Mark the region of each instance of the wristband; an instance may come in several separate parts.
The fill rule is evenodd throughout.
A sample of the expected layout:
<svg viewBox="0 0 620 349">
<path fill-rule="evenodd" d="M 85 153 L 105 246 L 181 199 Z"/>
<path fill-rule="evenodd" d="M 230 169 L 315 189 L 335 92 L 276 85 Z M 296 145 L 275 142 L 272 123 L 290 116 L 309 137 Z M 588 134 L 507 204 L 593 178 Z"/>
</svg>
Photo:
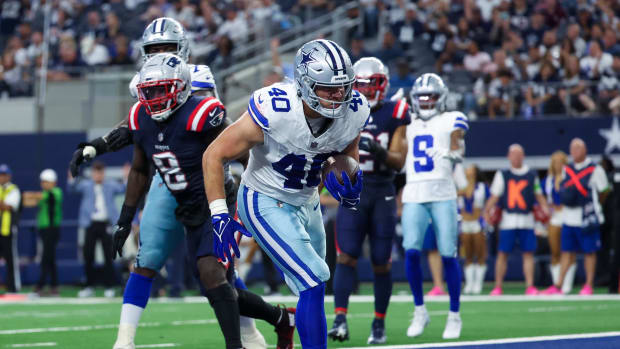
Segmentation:
<svg viewBox="0 0 620 349">
<path fill-rule="evenodd" d="M 138 208 L 134 206 L 130 206 L 123 204 L 117 224 L 120 226 L 125 225 L 130 225 L 135 215 L 137 209 Z"/>
<path fill-rule="evenodd" d="M 209 208 L 212 216 L 215 215 L 224 213 L 228 214 L 228 207 L 225 199 L 216 199 L 209 204 Z"/>
</svg>

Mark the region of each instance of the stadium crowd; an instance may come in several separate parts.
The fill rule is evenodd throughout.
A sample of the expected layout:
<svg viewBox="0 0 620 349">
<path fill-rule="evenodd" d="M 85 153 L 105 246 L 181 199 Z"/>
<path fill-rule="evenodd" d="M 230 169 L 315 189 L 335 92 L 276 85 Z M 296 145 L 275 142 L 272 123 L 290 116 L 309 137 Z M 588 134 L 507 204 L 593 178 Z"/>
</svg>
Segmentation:
<svg viewBox="0 0 620 349">
<path fill-rule="evenodd" d="M 391 93 L 402 87 L 409 90 L 416 76 L 424 72 L 439 72 L 454 91 L 449 102 L 462 108 L 470 117 L 483 116 L 494 118 L 498 116 L 531 118 L 546 115 L 565 115 L 620 114 L 620 97 L 618 93 L 620 70 L 620 4 L 612 0 L 545 1 L 457 0 L 447 1 L 363 0 L 358 11 L 350 11 L 349 16 L 363 16 L 363 28 L 350 36 L 349 46 L 353 61 L 362 56 L 375 55 L 391 67 Z M 231 65 L 233 48 L 252 41 L 257 35 L 277 33 L 328 12 L 345 1 L 239 0 L 232 1 L 182 0 L 173 1 L 112 0 L 108 1 L 53 1 L 50 19 L 50 49 L 48 79 L 57 81 L 78 77 L 91 66 L 133 66 L 140 55 L 138 44 L 143 27 L 156 17 L 168 16 L 178 20 L 187 28 L 192 45 L 194 63 L 207 64 L 216 71 Z M 0 96 L 32 96 L 35 77 L 42 61 L 44 11 L 40 1 L 4 0 L 0 20 L 0 50 L 2 54 L 0 73 Z"/>
</svg>

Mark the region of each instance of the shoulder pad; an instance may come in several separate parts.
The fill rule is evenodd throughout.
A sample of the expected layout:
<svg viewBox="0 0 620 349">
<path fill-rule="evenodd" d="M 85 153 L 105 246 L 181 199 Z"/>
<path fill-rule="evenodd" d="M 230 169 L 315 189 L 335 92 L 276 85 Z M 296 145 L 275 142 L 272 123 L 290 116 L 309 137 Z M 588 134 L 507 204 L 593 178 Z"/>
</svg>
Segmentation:
<svg viewBox="0 0 620 349">
<path fill-rule="evenodd" d="M 220 125 L 225 115 L 225 107 L 216 97 L 208 97 L 199 101 L 188 118 L 186 126 L 187 131 L 201 132 L 205 128 L 205 124 L 207 125 L 206 130 Z"/>
<path fill-rule="evenodd" d="M 139 79 L 139 73 L 136 73 L 133 77 L 129 84 L 129 89 L 130 93 L 133 98 L 138 98 L 137 83 L 138 85 Z"/>
<path fill-rule="evenodd" d="M 133 131 L 139 130 L 139 121 L 138 123 L 140 109 L 142 108 L 142 104 L 140 102 L 136 102 L 131 108 L 129 112 L 128 119 L 128 125 L 130 130 Z"/>
<path fill-rule="evenodd" d="M 269 117 L 271 116 L 286 117 L 287 113 L 291 111 L 293 100 L 290 98 L 296 98 L 296 95 L 289 84 L 276 83 L 276 84 L 262 88 L 254 92 L 249 101 L 248 112 L 256 124 L 264 131 L 270 131 L 272 126 L 269 122 Z"/>
<path fill-rule="evenodd" d="M 392 114 L 392 117 L 396 119 L 404 119 L 407 114 L 409 110 L 409 106 L 407 103 L 405 98 L 401 99 L 395 103 Z"/>
</svg>

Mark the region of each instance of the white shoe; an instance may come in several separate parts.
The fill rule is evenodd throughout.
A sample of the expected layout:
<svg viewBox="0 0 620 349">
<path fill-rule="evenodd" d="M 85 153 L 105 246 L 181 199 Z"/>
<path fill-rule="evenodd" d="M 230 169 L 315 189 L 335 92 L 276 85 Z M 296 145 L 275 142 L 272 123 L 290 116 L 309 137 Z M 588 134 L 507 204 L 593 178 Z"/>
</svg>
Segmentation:
<svg viewBox="0 0 620 349">
<path fill-rule="evenodd" d="M 455 339 L 459 338 L 462 326 L 462 322 L 459 313 L 449 312 L 445 328 L 443 334 L 443 339 Z"/>
<path fill-rule="evenodd" d="M 430 322 L 430 318 L 426 309 L 423 305 L 420 307 L 416 307 L 413 318 L 411 324 L 407 330 L 407 337 L 414 337 L 418 336 L 422 334 L 425 328 Z"/>
<path fill-rule="evenodd" d="M 78 296 L 79 298 L 83 298 L 94 297 L 95 293 L 94 289 L 91 287 L 86 287 L 78 292 Z"/>
<path fill-rule="evenodd" d="M 104 297 L 107 298 L 113 298 L 115 295 L 115 290 L 111 288 L 109 289 L 105 289 L 104 292 Z"/>
<path fill-rule="evenodd" d="M 267 349 L 267 344 L 263 336 L 259 330 L 254 327 L 252 329 L 241 327 L 241 340 L 242 344 L 245 349 Z"/>
<path fill-rule="evenodd" d="M 119 328 L 116 341 L 112 349 L 135 349 L 134 341 L 136 330 L 136 326 L 131 325 L 127 324 L 120 324 Z"/>
<path fill-rule="evenodd" d="M 474 294 L 481 294 L 482 290 L 484 284 L 487 267 L 485 264 L 480 264 L 476 266 L 475 271 L 475 276 L 474 278 L 475 282 L 473 283 L 472 292 Z"/>
</svg>

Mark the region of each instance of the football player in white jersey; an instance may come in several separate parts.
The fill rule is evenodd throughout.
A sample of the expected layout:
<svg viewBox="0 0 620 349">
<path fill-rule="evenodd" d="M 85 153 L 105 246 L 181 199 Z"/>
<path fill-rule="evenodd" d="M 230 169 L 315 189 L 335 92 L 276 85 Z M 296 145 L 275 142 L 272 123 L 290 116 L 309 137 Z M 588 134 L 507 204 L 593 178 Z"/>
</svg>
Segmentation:
<svg viewBox="0 0 620 349">
<path fill-rule="evenodd" d="M 351 88 L 356 78 L 347 52 L 332 41 L 319 39 L 304 44 L 295 55 L 295 84 L 276 84 L 257 90 L 250 98 L 248 110 L 210 145 L 203 156 L 205 184 L 215 232 L 218 236 L 232 234 L 238 230 L 248 229 L 260 245 L 284 273 L 287 284 L 298 296 L 296 323 L 302 346 L 306 348 L 327 348 L 327 333 L 324 305 L 325 283 L 331 275 L 324 259 L 326 244 L 317 188 L 321 182 L 321 166 L 330 154 L 342 153 L 359 160 L 358 145 L 360 132 L 368 121 L 370 108 L 365 97 Z M 250 154 L 249 164 L 243 174 L 238 196 L 238 212 L 246 228 L 231 220 L 225 202 L 222 163 L 238 157 L 249 150 Z M 354 209 L 359 202 L 362 185 L 362 175 L 360 170 L 354 178 L 350 178 L 343 172 L 342 185 L 331 172 L 324 181 L 324 185 L 343 207 Z"/>
<path fill-rule="evenodd" d="M 467 116 L 460 112 L 446 112 L 445 106 L 448 90 L 441 78 L 435 74 L 422 74 L 414 83 L 410 95 L 413 110 L 412 121 L 407 128 L 408 153 L 405 166 L 407 177 L 407 183 L 403 191 L 403 202 L 402 223 L 404 239 L 403 244 L 406 254 L 406 272 L 414 298 L 415 308 L 413 320 L 407 331 L 408 337 L 420 336 L 430 320 L 428 313 L 424 305 L 422 289 L 422 272 L 420 262 L 420 253 L 430 217 L 436 234 L 438 247 L 444 265 L 450 300 L 450 311 L 443 335 L 444 339 L 459 338 L 461 329 L 461 321 L 459 313 L 459 303 L 461 280 L 457 255 L 457 192 L 452 173 L 454 164 L 461 161 L 464 153 L 464 135 L 468 128 Z"/>
</svg>

